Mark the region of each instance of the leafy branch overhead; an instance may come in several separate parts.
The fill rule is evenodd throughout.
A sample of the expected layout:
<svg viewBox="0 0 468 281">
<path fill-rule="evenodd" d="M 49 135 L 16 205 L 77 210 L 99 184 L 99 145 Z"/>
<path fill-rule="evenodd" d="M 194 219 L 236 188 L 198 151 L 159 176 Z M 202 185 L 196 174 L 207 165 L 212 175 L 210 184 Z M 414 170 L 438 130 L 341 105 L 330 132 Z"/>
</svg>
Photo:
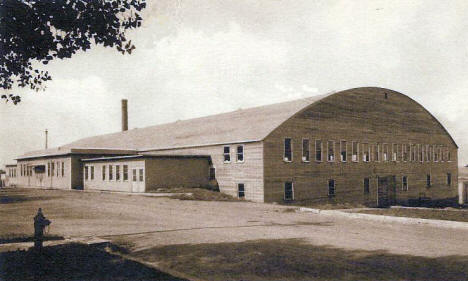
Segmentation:
<svg viewBox="0 0 468 281">
<path fill-rule="evenodd" d="M 140 27 L 142 20 L 140 13 L 146 6 L 145 0 L 36 0 L 0 0 L 0 88 L 4 88 L 1 98 L 16 104 L 21 101 L 20 96 L 11 92 L 12 86 L 27 87 L 36 91 L 45 88 L 45 82 L 52 79 L 49 73 L 38 68 L 36 61 L 48 64 L 50 60 L 69 58 L 79 51 L 85 51 L 91 48 L 92 44 L 115 48 L 123 54 L 130 53 L 136 48 L 125 36 L 125 32 L 129 29 Z"/>
</svg>

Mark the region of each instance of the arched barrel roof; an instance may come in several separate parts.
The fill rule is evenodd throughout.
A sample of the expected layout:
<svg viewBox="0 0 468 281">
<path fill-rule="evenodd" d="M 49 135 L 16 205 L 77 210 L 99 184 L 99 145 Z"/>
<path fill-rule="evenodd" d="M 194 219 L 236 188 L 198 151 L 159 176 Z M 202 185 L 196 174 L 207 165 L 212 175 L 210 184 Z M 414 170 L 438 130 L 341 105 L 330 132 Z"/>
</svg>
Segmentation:
<svg viewBox="0 0 468 281">
<path fill-rule="evenodd" d="M 336 95 L 344 95 L 349 92 L 361 89 L 376 91 L 387 91 L 396 92 L 388 89 L 367 87 L 369 88 L 357 88 L 330 94 L 316 96 L 280 103 L 246 109 L 204 117 L 180 121 L 121 132 L 84 138 L 57 148 L 31 152 L 21 156 L 17 159 L 68 153 L 74 149 L 123 149 L 144 151 L 149 150 L 158 150 L 232 143 L 250 142 L 263 140 L 282 124 L 320 101 Z M 437 119 L 426 110 L 429 115 L 447 132 Z M 423 106 L 412 100 L 418 106 Z"/>
</svg>

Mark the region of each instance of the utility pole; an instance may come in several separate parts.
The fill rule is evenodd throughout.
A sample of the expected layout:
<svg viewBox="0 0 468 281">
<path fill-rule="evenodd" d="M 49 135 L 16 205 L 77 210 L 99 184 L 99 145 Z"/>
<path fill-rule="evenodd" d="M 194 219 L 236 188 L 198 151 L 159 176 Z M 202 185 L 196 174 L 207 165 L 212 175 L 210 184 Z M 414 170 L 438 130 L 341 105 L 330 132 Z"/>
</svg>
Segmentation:
<svg viewBox="0 0 468 281">
<path fill-rule="evenodd" d="M 49 130 L 45 129 L 45 149 L 49 148 L 48 147 L 48 131 Z"/>
</svg>

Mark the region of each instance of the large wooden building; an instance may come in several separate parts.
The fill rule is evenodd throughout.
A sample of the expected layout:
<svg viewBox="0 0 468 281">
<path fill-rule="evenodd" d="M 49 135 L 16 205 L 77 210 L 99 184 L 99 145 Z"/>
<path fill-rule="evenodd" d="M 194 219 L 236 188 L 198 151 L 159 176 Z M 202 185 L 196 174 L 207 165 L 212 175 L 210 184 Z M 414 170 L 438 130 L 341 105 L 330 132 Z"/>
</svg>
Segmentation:
<svg viewBox="0 0 468 281">
<path fill-rule="evenodd" d="M 197 159 L 189 156 L 209 157 L 204 174 L 192 185 L 217 184 L 221 192 L 259 202 L 278 202 L 287 200 L 355 201 L 372 205 L 386 205 L 405 201 L 412 198 L 427 197 L 437 199 L 457 197 L 457 145 L 440 122 L 422 106 L 407 96 L 388 89 L 369 87 L 352 89 L 331 94 L 236 111 L 222 114 L 87 138 L 53 149 L 30 153 L 18 158 L 18 185 L 63 188 L 100 188 L 121 190 L 114 177 L 99 177 L 104 183 L 89 185 L 85 184 L 85 168 L 91 165 L 102 166 L 116 166 L 123 156 L 140 155 L 133 160 L 150 159 L 159 159 L 153 171 L 144 171 L 145 176 L 155 173 L 169 162 L 168 156 L 180 156 L 181 161 Z M 178 174 L 177 165 L 166 171 L 167 183 L 162 176 L 152 187 L 148 181 L 145 191 L 161 186 L 179 184 L 170 174 Z M 42 181 L 32 179 L 42 172 Z M 190 164 L 178 166 L 182 170 L 192 165 Z M 48 179 L 57 175 L 64 180 Z"/>
</svg>

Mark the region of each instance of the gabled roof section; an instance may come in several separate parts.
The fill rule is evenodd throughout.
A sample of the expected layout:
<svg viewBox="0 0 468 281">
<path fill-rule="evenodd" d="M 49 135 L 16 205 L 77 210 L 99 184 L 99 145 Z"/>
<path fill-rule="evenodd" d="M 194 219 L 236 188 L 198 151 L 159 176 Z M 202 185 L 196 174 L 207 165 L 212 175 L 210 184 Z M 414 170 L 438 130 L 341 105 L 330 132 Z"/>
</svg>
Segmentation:
<svg viewBox="0 0 468 281">
<path fill-rule="evenodd" d="M 218 144 L 236 143 L 261 141 L 272 131 L 293 115 L 302 109 L 327 95 L 320 95 L 292 101 L 244 109 L 231 112 L 159 125 L 142 128 L 121 132 L 85 138 L 54 149 L 37 151 L 25 154 L 17 159 L 49 155 L 56 155 L 75 148 L 84 149 L 88 148 L 99 149 L 123 149 L 143 151 L 202 146 Z"/>
</svg>

